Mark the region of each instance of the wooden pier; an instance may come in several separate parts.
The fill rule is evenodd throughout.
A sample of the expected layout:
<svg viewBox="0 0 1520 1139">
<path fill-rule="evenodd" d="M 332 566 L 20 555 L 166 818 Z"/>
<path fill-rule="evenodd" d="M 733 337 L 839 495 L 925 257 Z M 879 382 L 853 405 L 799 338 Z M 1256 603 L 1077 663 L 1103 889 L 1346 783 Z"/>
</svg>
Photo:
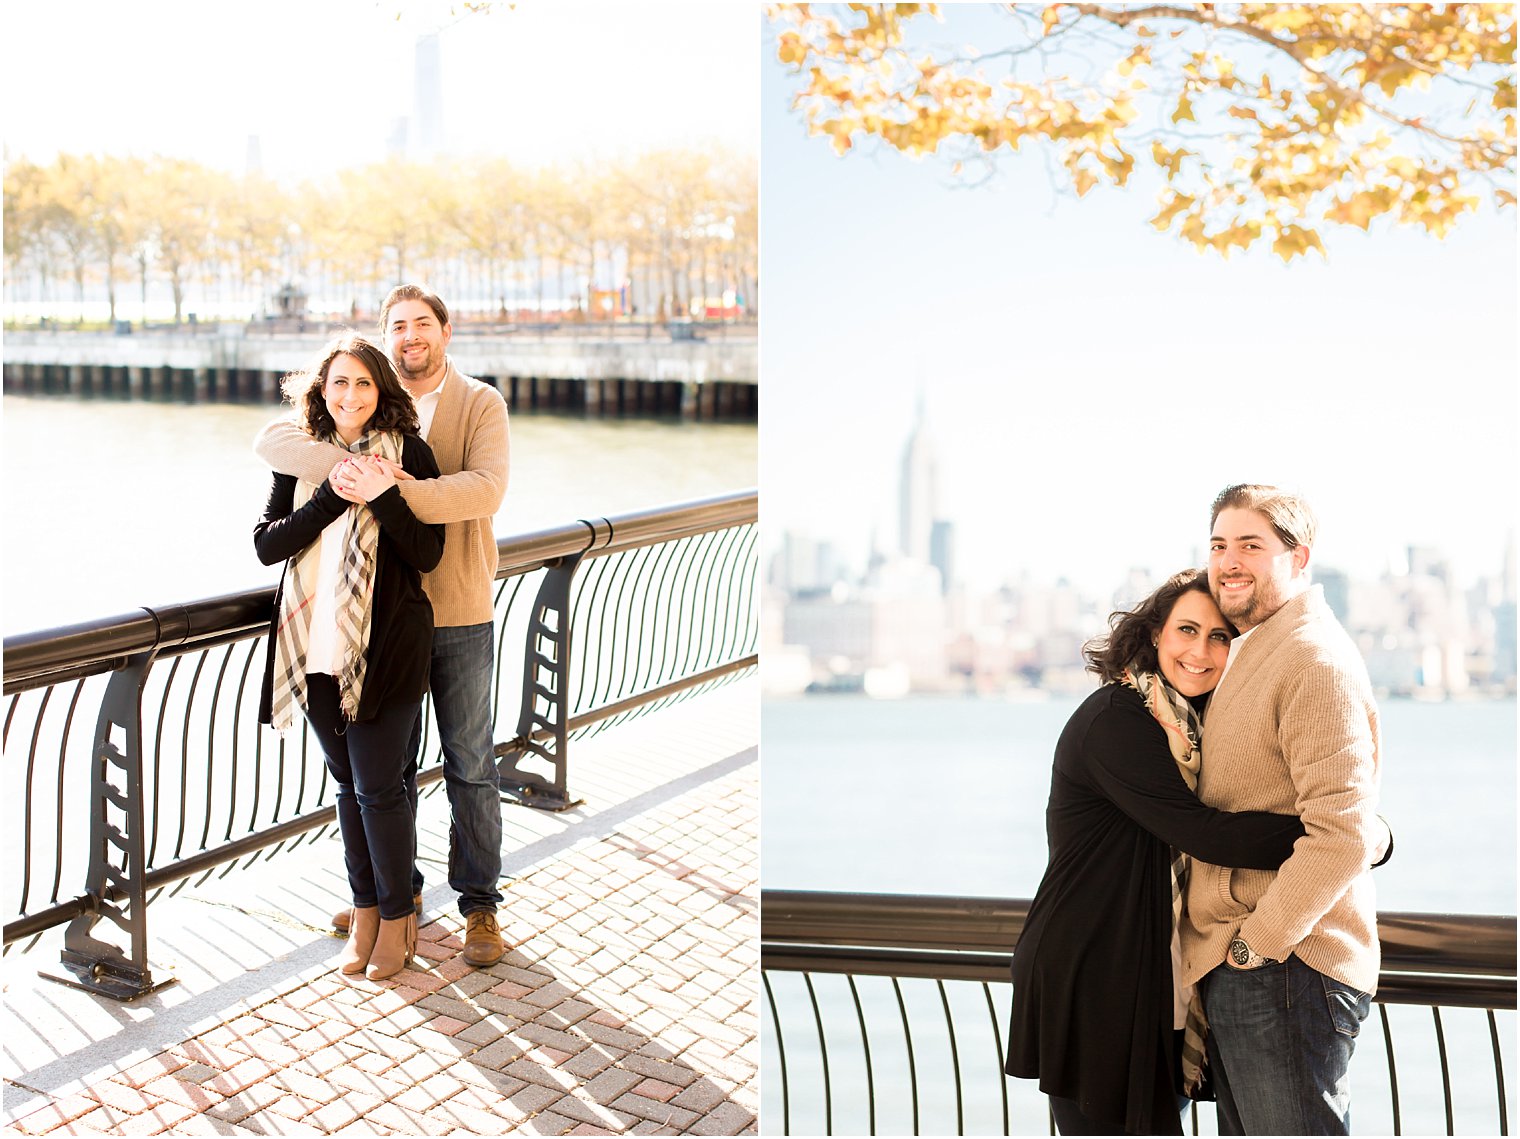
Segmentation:
<svg viewBox="0 0 1520 1139">
<path fill-rule="evenodd" d="M 462 335 L 456 332 L 448 352 L 461 371 L 496 385 L 513 409 L 562 411 L 597 416 L 678 416 L 695 419 L 755 419 L 758 411 L 758 346 L 754 335 L 675 339 L 662 332 L 645 339 L 556 335 Z M 2 374 L 6 393 L 188 402 L 279 402 L 282 376 L 308 365 L 331 336 L 325 332 L 264 335 L 237 325 L 217 329 L 123 335 L 53 331 L 7 333 Z"/>
</svg>

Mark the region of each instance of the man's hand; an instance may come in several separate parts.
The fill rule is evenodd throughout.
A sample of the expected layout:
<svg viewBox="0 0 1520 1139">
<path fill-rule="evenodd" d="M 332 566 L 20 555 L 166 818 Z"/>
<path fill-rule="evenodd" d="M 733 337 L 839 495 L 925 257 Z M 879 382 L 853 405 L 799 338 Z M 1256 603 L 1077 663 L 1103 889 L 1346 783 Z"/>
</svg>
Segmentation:
<svg viewBox="0 0 1520 1139">
<path fill-rule="evenodd" d="M 406 472 L 401 466 L 382 456 L 375 456 L 374 460 L 397 481 L 413 480 L 414 476 Z"/>
</svg>

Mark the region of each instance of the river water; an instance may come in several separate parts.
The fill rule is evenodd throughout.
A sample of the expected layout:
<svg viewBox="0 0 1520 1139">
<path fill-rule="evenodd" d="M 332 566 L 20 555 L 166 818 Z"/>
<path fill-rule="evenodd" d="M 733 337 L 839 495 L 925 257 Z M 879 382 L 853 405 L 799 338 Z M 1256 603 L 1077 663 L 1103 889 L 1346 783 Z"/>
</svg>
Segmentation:
<svg viewBox="0 0 1520 1139">
<path fill-rule="evenodd" d="M 254 556 L 250 533 L 268 494 L 269 470 L 251 453 L 252 438 L 279 410 L 272 406 L 135 402 L 7 395 L 4 400 L 4 633 L 29 631 L 274 583 L 280 567 L 262 567 Z M 513 415 L 511 485 L 494 527 L 498 537 L 594 517 L 755 487 L 758 435 L 754 425 L 642 419 L 598 419 L 536 413 Z"/>
</svg>

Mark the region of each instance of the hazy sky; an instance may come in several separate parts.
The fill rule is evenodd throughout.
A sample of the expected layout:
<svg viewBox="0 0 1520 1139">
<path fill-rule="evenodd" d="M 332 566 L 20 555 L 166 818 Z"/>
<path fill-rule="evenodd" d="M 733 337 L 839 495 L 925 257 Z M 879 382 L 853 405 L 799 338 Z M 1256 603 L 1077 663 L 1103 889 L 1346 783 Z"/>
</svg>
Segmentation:
<svg viewBox="0 0 1520 1139">
<path fill-rule="evenodd" d="M 416 37 L 442 28 L 444 134 L 459 150 L 509 154 L 527 163 L 612 155 L 708 137 L 753 150 L 758 106 L 758 31 L 753 7 L 728 4 L 503 4 L 489 16 L 449 17 L 447 2 L 404 0 L 276 0 L 255 6 L 183 0 L 71 0 L 66 4 L 10 4 L 1 24 L 9 49 L 0 77 L 7 151 L 45 161 L 58 150 L 177 155 L 242 172 L 250 135 L 259 135 L 265 171 L 283 179 L 384 159 L 394 118 L 411 113 Z"/>
<path fill-rule="evenodd" d="M 1495 571 L 1516 519 L 1516 212 L 1472 218 L 1442 242 L 1410 229 L 1327 232 L 1328 257 L 1284 263 L 1264 249 L 1222 260 L 1151 229 L 1156 184 L 1094 190 L 1086 200 L 1057 196 L 1038 145 L 1003 159 L 995 179 L 977 188 L 955 187 L 946 164 L 868 148 L 839 159 L 824 140 L 809 138 L 789 103 L 798 83 L 766 52 L 762 113 L 762 481 L 768 542 L 787 526 L 834 539 L 851 555 L 863 554 L 874 526 L 885 545 L 894 541 L 898 465 L 920 391 L 938 444 L 943 513 L 958 524 L 958 567 L 973 578 L 996 582 L 1024 571 L 1107 588 L 1132 564 L 1170 573 L 1206 549 L 1209 501 L 1229 482 L 1271 482 L 1305 492 L 1322 517 L 1317 562 L 1373 577 L 1410 543 L 1441 546 L 1464 578 Z M 943 36 L 971 38 L 999 28 L 989 14 L 953 8 Z"/>
</svg>

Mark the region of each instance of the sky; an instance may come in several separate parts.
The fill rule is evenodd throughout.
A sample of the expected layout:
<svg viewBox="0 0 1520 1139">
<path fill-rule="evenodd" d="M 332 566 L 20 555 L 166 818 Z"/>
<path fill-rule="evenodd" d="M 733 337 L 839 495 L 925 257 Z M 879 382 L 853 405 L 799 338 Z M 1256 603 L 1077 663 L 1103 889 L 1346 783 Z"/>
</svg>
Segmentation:
<svg viewBox="0 0 1520 1139">
<path fill-rule="evenodd" d="M 1233 482 L 1273 483 L 1305 494 L 1321 518 L 1316 562 L 1370 578 L 1401 565 L 1409 544 L 1441 548 L 1462 581 L 1497 572 L 1516 523 L 1516 213 L 1481 215 L 1440 241 L 1412 229 L 1328 232 L 1329 257 L 1284 263 L 1264 249 L 1222 261 L 1151 228 L 1156 186 L 1095 190 L 1084 199 L 1058 195 L 1037 145 L 1001 160 L 994 178 L 975 188 L 956 184 L 946 164 L 866 146 L 841 159 L 789 107 L 797 82 L 768 50 L 762 78 L 762 486 L 767 544 L 791 528 L 831 542 L 859 565 L 872 539 L 892 547 L 901 452 L 922 398 L 939 459 L 941 514 L 956 523 L 956 566 L 975 585 L 1029 576 L 1108 589 L 1133 565 L 1164 575 L 1206 557 L 1209 503 Z M 995 48 L 996 16 L 952 8 L 942 36 Z"/>
<path fill-rule="evenodd" d="M 446 140 L 459 152 L 506 154 L 530 165 L 617 155 L 710 138 L 753 152 L 756 131 L 759 63 L 754 8 L 733 4 L 585 3 L 502 4 L 489 15 L 450 16 L 450 3 L 433 0 L 277 0 L 253 6 L 211 0 L 73 1 L 67 4 L 9 4 L 1 25 L 11 49 L 0 75 L 6 153 L 45 163 L 58 151 L 182 155 L 240 174 L 245 169 L 249 135 L 259 136 L 264 170 L 277 178 L 299 178 L 384 159 L 394 119 L 411 113 L 413 64 L 418 34 L 440 33 Z"/>
</svg>

